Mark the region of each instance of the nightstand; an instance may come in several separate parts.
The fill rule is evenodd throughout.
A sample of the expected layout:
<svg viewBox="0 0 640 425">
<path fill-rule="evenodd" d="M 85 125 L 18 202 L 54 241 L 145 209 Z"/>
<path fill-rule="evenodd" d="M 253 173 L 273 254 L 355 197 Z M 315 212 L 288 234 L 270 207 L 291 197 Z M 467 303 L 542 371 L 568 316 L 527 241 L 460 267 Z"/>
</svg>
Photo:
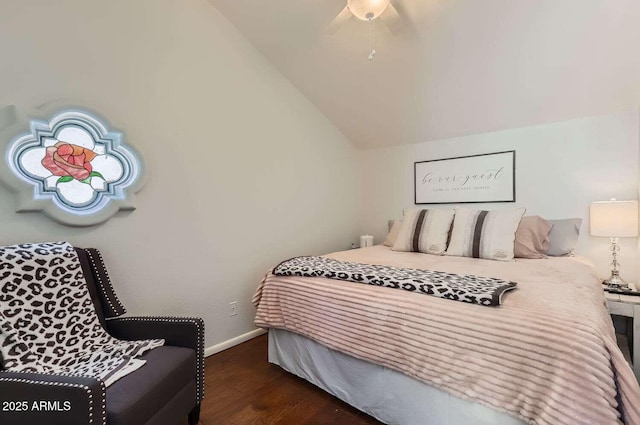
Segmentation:
<svg viewBox="0 0 640 425">
<path fill-rule="evenodd" d="M 637 379 L 640 380 L 640 296 L 633 296 L 606 292 L 605 295 L 610 313 L 610 314 L 633 318 L 633 340 L 631 343 L 633 350 L 632 359 L 633 369 Z"/>
</svg>

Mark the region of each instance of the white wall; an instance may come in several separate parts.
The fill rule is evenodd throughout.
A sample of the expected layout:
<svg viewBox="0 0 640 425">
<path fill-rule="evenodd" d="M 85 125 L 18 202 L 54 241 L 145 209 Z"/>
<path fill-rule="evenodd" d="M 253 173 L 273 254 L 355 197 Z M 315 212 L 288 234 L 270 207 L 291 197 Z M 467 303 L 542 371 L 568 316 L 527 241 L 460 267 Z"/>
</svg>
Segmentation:
<svg viewBox="0 0 640 425">
<path fill-rule="evenodd" d="M 136 212 L 117 215 L 101 227 L 69 228 L 55 223 L 39 213 L 15 214 L 13 195 L 0 186 L 0 244 L 64 239 L 80 246 L 92 246 L 102 249 L 116 289 L 131 314 L 197 315 L 206 319 L 208 347 L 253 330 L 254 308 L 249 301 L 266 269 L 285 258 L 303 253 L 314 254 L 346 248 L 357 237 L 358 183 L 356 151 L 351 143 L 277 71 L 205 0 L 74 0 L 54 1 L 21 0 L 3 3 L 0 18 L 0 106 L 12 104 L 29 108 L 59 97 L 97 111 L 110 120 L 145 157 L 148 174 L 146 187 L 139 193 Z M 228 302 L 238 300 L 238 317 L 228 317 Z"/>
<path fill-rule="evenodd" d="M 418 161 L 516 149 L 516 204 L 472 204 L 480 207 L 490 209 L 525 207 L 528 215 L 540 215 L 549 219 L 581 217 L 583 221 L 577 253 L 587 256 L 595 263 L 601 274 L 608 275 L 610 258 L 608 239 L 590 237 L 588 223 L 590 202 L 614 197 L 618 199 L 638 199 L 639 114 L 637 110 L 591 117 L 557 123 L 495 132 L 425 143 L 362 151 L 361 158 L 364 212 L 360 231 L 374 235 L 378 244 L 384 240 L 388 218 L 401 218 L 403 208 L 414 206 L 413 164 Z M 637 282 L 637 245 L 634 239 L 621 239 L 621 276 L 633 282 Z"/>
</svg>

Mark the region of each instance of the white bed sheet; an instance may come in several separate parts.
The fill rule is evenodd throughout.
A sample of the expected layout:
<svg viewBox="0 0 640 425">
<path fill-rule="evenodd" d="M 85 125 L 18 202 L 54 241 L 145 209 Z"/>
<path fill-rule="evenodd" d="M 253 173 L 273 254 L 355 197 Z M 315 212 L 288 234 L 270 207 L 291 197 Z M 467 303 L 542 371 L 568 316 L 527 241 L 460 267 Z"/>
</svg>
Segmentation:
<svg viewBox="0 0 640 425">
<path fill-rule="evenodd" d="M 269 332 L 269 361 L 321 388 L 347 403 L 387 424 L 402 425 L 524 425 L 525 423 L 514 417 L 467 400 L 462 399 L 396 371 L 368 362 L 328 348 L 310 339 L 286 330 L 271 328 Z"/>
</svg>

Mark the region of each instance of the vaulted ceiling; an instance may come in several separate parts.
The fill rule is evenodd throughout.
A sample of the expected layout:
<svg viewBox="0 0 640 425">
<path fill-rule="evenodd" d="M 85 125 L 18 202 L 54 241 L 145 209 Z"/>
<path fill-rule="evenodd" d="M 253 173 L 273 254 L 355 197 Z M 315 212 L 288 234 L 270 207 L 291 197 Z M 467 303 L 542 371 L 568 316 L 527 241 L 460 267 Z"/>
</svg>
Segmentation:
<svg viewBox="0 0 640 425">
<path fill-rule="evenodd" d="M 616 111 L 640 105 L 640 3 L 636 0 L 391 0 L 402 18 L 393 33 L 378 21 L 375 25 L 376 57 L 368 62 L 370 28 L 367 22 L 351 19 L 332 35 L 327 30 L 329 23 L 346 6 L 346 0 L 208 0 L 228 19 L 324 114 L 357 145 L 364 148 L 421 142 L 502 129 L 533 125 Z"/>
</svg>

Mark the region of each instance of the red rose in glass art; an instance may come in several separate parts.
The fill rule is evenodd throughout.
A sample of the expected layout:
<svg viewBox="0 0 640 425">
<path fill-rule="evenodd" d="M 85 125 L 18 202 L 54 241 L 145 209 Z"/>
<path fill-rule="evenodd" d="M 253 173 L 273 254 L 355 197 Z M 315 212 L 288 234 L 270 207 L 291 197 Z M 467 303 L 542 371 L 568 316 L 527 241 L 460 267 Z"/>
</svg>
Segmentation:
<svg viewBox="0 0 640 425">
<path fill-rule="evenodd" d="M 0 179 L 18 194 L 17 211 L 41 211 L 60 223 L 76 226 L 87 226 L 102 223 L 120 211 L 130 211 L 135 209 L 135 195 L 143 186 L 143 164 L 136 150 L 124 142 L 124 135 L 118 131 L 110 130 L 107 122 L 92 112 L 71 108 L 51 112 L 50 118 L 42 118 L 46 110 L 37 111 L 38 118 L 30 118 L 13 107 L 7 110 L 11 119 L 7 120 L 0 119 L 0 136 L 9 135 L 9 130 L 15 134 L 8 142 L 6 158 L 11 173 L 6 173 L 0 167 Z M 7 108 L 0 108 L 0 118 L 5 117 Z M 53 109 L 53 104 L 44 109 Z"/>
<path fill-rule="evenodd" d="M 86 180 L 91 176 L 99 173 L 92 173 L 93 169 L 90 162 L 98 155 L 91 150 L 77 145 L 66 143 L 61 141 L 52 146 L 47 147 L 45 157 L 41 160 L 42 165 L 54 175 L 60 177 L 59 182 L 69 181 L 73 179 L 80 181 Z"/>
</svg>

